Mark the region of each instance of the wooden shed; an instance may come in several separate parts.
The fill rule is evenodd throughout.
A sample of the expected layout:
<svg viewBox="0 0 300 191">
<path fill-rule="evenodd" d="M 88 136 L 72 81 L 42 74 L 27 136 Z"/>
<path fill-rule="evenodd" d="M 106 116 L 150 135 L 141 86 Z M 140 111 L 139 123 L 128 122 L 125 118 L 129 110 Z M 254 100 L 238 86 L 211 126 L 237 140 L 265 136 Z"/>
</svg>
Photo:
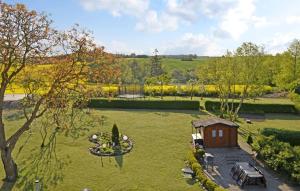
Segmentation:
<svg viewBox="0 0 300 191">
<path fill-rule="evenodd" d="M 234 147 L 238 147 L 238 128 L 239 126 L 235 123 L 224 119 L 218 118 L 208 118 L 210 119 L 192 121 L 192 126 L 200 133 L 202 138 L 203 138 L 203 147 L 210 148 Z"/>
</svg>

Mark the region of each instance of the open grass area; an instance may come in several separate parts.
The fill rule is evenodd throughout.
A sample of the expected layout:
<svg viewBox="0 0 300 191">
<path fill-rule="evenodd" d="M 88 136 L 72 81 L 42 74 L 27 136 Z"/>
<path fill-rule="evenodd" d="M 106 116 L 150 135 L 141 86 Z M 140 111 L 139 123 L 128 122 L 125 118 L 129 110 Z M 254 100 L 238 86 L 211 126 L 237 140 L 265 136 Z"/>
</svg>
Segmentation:
<svg viewBox="0 0 300 191">
<path fill-rule="evenodd" d="M 183 70 L 195 69 L 199 68 L 200 65 L 208 61 L 210 59 L 208 58 L 200 58 L 194 59 L 191 61 L 182 61 L 181 59 L 169 58 L 162 58 L 161 61 L 163 69 L 167 72 L 170 72 L 175 69 Z M 149 58 L 127 58 L 123 60 L 123 62 L 128 63 L 132 62 L 132 60 L 136 60 L 137 62 L 142 64 L 146 64 L 151 62 L 151 59 Z"/>
<path fill-rule="evenodd" d="M 191 129 L 190 121 L 199 118 L 206 118 L 207 116 L 196 111 L 177 111 L 131 110 L 92 110 L 91 114 L 96 119 L 103 115 L 107 117 L 107 121 L 102 128 L 97 122 L 89 124 L 87 119 L 86 126 L 90 131 L 85 131 L 75 140 L 69 136 L 59 135 L 57 138 L 57 144 L 56 153 L 60 163 L 50 163 L 45 170 L 45 174 L 53 177 L 45 183 L 49 190 L 81 190 L 86 187 L 95 190 L 197 190 L 201 190 L 198 184 L 190 184 L 182 176 L 181 169 L 184 165 L 184 161 L 189 148 Z M 103 158 L 103 165 L 102 167 L 101 158 L 90 154 L 88 148 L 93 145 L 87 140 L 87 136 L 96 131 L 111 131 L 112 124 L 117 122 L 120 132 L 129 136 L 133 139 L 134 147 L 132 151 L 122 157 L 117 157 Z M 25 134 L 19 142 L 13 154 L 20 169 L 20 178 L 12 190 L 24 190 L 25 186 L 34 182 L 35 173 L 38 167 L 28 164 L 35 158 L 35 154 L 38 153 L 41 143 L 40 135 L 36 128 L 41 124 L 37 122 L 34 126 L 31 136 Z M 16 113 L 6 111 L 7 135 L 11 134 L 22 121 Z M 2 165 L 0 165 L 0 177 L 4 177 Z M 24 175 L 28 172 L 31 172 L 26 176 Z M 22 152 L 17 152 L 22 148 Z M 53 183 L 57 183 L 56 187 Z"/>
<path fill-rule="evenodd" d="M 286 114 L 265 114 L 264 120 L 259 121 L 255 121 L 254 120 L 252 124 L 247 124 L 241 117 L 240 122 L 241 127 L 239 129 L 239 133 L 240 131 L 241 138 L 246 139 L 246 138 L 249 133 L 256 134 L 262 129 L 265 128 L 272 128 L 283 129 L 287 130 L 300 131 L 300 115 Z"/>
<path fill-rule="evenodd" d="M 248 103 L 254 103 L 271 104 L 271 103 L 278 104 L 293 104 L 293 102 L 288 98 L 265 98 L 259 97 L 261 98 L 251 99 L 247 99 L 243 102 Z M 204 106 L 205 101 L 209 100 L 214 101 L 219 101 L 219 98 L 209 97 L 200 97 L 194 96 L 192 100 L 200 101 L 200 105 L 203 106 Z M 191 97 L 189 96 L 165 96 L 164 95 L 163 100 L 191 100 Z M 154 96 L 156 97 L 151 96 L 147 96 L 144 98 L 135 98 L 138 99 L 155 100 L 159 100 L 162 98 L 159 96 Z M 114 99 L 120 99 L 118 98 L 111 98 Z"/>
<path fill-rule="evenodd" d="M 20 170 L 20 177 L 18 181 L 14 186 L 12 190 L 25 190 L 33 184 L 35 177 L 39 178 L 43 176 L 48 178 L 43 181 L 48 190 L 81 190 L 86 187 L 95 190 L 201 190 L 198 184 L 192 184 L 182 177 L 181 169 L 184 165 L 184 161 L 188 150 L 190 146 L 191 120 L 208 117 L 208 115 L 194 111 L 173 111 L 139 110 L 91 110 L 91 114 L 83 119 L 83 128 L 78 137 L 74 138 L 68 134 L 58 134 L 56 152 L 58 162 L 52 158 L 52 162 L 45 165 L 35 163 L 31 163 L 38 159 L 41 142 L 41 137 L 37 127 L 42 123 L 38 122 L 34 124 L 31 134 L 27 133 L 22 137 L 13 153 Z M 117 123 L 120 131 L 133 139 L 134 147 L 132 151 L 122 157 L 117 157 L 103 158 L 101 163 L 101 158 L 90 154 L 88 148 L 93 145 L 87 139 L 88 135 L 98 131 L 111 131 L 112 123 Z M 256 133 L 258 129 L 269 127 L 276 128 L 281 128 L 300 131 L 300 115 L 270 114 L 265 114 L 265 121 L 255 122 L 248 124 L 240 118 L 240 141 L 245 140 L 245 136 L 250 132 Z M 8 126 L 6 134 L 8 136 L 14 132 L 16 128 L 23 120 L 17 111 L 9 111 L 5 110 L 6 122 Z M 100 126 L 98 120 L 102 114 L 108 118 L 102 127 Z M 4 177 L 3 167 L 0 164 L 0 177 Z"/>
</svg>

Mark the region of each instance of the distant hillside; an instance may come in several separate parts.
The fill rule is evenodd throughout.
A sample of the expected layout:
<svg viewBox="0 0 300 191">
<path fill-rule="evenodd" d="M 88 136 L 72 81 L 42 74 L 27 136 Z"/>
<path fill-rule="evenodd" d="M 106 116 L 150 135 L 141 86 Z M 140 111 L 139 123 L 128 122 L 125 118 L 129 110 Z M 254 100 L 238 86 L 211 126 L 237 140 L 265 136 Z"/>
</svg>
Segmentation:
<svg viewBox="0 0 300 191">
<path fill-rule="evenodd" d="M 186 70 L 191 69 L 195 69 L 200 65 L 204 63 L 211 58 L 207 57 L 200 57 L 202 58 L 198 58 L 191 60 L 193 61 L 183 61 L 182 59 L 170 58 L 161 58 L 162 66 L 167 72 L 170 72 L 175 69 Z M 130 63 L 132 60 L 136 60 L 138 63 L 147 64 L 145 63 L 150 63 L 150 58 L 124 58 L 124 62 Z"/>
</svg>

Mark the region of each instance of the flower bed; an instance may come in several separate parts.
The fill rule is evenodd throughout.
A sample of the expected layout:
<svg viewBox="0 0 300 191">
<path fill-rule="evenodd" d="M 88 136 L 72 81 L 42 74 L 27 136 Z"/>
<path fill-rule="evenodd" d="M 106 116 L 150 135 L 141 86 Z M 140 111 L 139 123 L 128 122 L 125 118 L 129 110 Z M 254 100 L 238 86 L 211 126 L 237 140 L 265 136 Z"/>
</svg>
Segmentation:
<svg viewBox="0 0 300 191">
<path fill-rule="evenodd" d="M 119 145 L 115 145 L 111 140 L 111 134 L 106 132 L 98 132 L 88 137 L 89 141 L 95 144 L 95 146 L 89 148 L 90 152 L 95 155 L 100 156 L 116 156 L 125 154 L 129 152 L 130 152 L 133 147 L 133 144 L 131 140 L 128 136 L 124 135 L 120 135 L 119 138 Z"/>
</svg>

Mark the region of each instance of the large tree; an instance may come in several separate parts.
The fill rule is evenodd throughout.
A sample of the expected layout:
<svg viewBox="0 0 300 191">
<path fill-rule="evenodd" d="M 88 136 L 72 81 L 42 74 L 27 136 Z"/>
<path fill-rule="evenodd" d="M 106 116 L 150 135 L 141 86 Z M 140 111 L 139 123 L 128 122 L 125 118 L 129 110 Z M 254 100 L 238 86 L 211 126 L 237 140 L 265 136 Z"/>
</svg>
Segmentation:
<svg viewBox="0 0 300 191">
<path fill-rule="evenodd" d="M 284 90 L 287 90 L 292 92 L 299 86 L 300 82 L 300 59 L 299 61 L 300 53 L 300 41 L 296 39 L 290 44 L 290 45 L 287 51 L 284 52 L 280 54 L 277 54 L 274 58 L 274 62 L 276 63 L 277 67 L 277 71 L 275 75 L 274 76 L 274 81 L 278 87 L 279 87 Z"/>
<path fill-rule="evenodd" d="M 52 29 L 51 22 L 46 15 L 38 13 L 35 11 L 29 10 L 22 4 L 10 5 L 0 2 L 0 68 L 1 72 L 0 101 L 0 147 L 1 157 L 6 176 L 6 181 L 16 181 L 18 174 L 18 168 L 12 156 L 12 153 L 19 139 L 26 131 L 30 130 L 32 123 L 49 111 L 56 114 L 55 109 L 66 108 L 71 95 L 82 90 L 81 83 L 85 80 L 86 68 L 86 61 L 94 47 L 89 34 L 83 30 L 79 30 L 77 26 L 67 32 L 58 32 Z M 20 125 L 16 131 L 9 136 L 5 135 L 5 129 L 9 128 L 5 123 L 3 113 L 4 96 L 9 86 L 17 84 L 24 90 L 25 96 L 22 102 L 23 110 L 25 119 L 24 123 Z M 39 71 L 35 76 L 32 70 Z M 43 67 L 38 64 L 48 64 Z"/>
<path fill-rule="evenodd" d="M 199 74 L 200 82 L 206 84 L 210 85 L 211 84 L 215 86 L 218 95 L 221 103 L 220 112 L 221 117 L 227 117 L 232 121 L 236 120 L 239 111 L 246 98 L 253 97 L 257 95 L 261 92 L 262 84 L 262 79 L 260 78 L 262 70 L 262 64 L 261 64 L 263 52 L 262 48 L 254 44 L 249 42 L 250 43 L 244 43 L 239 47 L 237 49 L 235 53 L 233 54 L 229 52 L 224 56 L 213 60 L 209 63 L 200 67 Z"/>
<path fill-rule="evenodd" d="M 289 52 L 293 58 L 293 65 L 292 70 L 293 78 L 294 82 L 299 77 L 298 72 L 298 61 L 299 63 L 298 59 L 300 56 L 300 41 L 297 39 L 295 39 L 290 45 L 288 49 Z"/>
</svg>

